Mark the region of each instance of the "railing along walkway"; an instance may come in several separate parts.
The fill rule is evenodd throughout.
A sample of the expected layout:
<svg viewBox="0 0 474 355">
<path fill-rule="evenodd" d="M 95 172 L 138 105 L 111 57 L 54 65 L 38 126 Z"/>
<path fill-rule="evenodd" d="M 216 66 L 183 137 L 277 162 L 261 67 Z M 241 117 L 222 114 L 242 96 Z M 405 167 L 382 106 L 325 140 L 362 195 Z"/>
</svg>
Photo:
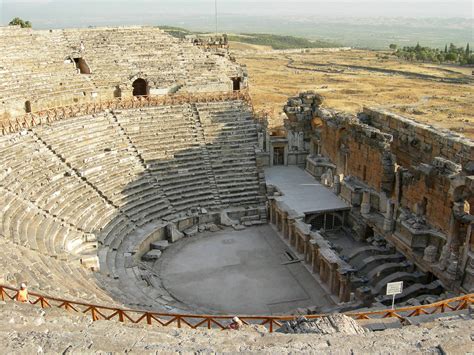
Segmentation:
<svg viewBox="0 0 474 355">
<path fill-rule="evenodd" d="M 127 98 L 117 98 L 112 100 L 92 102 L 47 109 L 31 113 L 26 114 L 9 121 L 0 123 L 0 134 L 4 135 L 17 132 L 23 129 L 28 129 L 40 124 L 49 123 L 63 119 L 99 113 L 106 110 L 121 109 L 128 109 L 169 105 L 177 105 L 189 103 L 195 103 L 218 102 L 232 100 L 242 100 L 251 104 L 251 101 L 248 89 L 238 91 L 226 92 L 202 93 L 175 94 L 160 96 L 138 96 Z"/>
<path fill-rule="evenodd" d="M 89 314 L 93 321 L 102 320 L 115 320 L 137 324 L 144 323 L 151 325 L 185 327 L 193 329 L 204 326 L 208 329 L 226 329 L 226 323 L 231 321 L 234 315 L 203 315 L 183 314 L 163 313 L 117 308 L 72 301 L 38 294 L 31 292 L 29 296 L 29 303 L 44 308 L 54 307 L 77 313 Z M 357 320 L 364 319 L 398 318 L 402 322 L 405 318 L 429 314 L 434 314 L 460 310 L 468 308 L 474 301 L 474 294 L 469 294 L 437 302 L 432 304 L 381 310 L 376 311 L 350 312 L 344 314 Z M 238 316 L 246 324 L 256 324 L 266 326 L 271 333 L 282 326 L 282 322 L 293 320 L 299 316 Z M 0 285 L 0 299 L 4 301 L 15 300 L 19 290 L 9 286 Z M 305 315 L 307 319 L 323 318 L 324 314 L 318 315 Z"/>
</svg>

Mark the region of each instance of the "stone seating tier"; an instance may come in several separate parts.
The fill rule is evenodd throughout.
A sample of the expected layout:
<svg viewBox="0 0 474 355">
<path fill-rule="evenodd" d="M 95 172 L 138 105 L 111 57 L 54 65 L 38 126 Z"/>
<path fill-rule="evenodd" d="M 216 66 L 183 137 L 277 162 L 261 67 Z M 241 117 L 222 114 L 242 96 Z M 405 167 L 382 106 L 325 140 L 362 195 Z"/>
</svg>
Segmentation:
<svg viewBox="0 0 474 355">
<path fill-rule="evenodd" d="M 4 111 L 13 116 L 19 115 L 25 102 L 30 100 L 35 110 L 71 104 L 80 100 L 90 101 L 93 93 L 97 93 L 99 98 L 110 99 L 119 85 L 122 90 L 131 90 L 131 78 L 140 75 L 148 80 L 151 87 L 168 90 L 174 87 L 185 92 L 231 90 L 230 78 L 244 75 L 239 66 L 225 58 L 204 51 L 190 43 L 173 38 L 157 28 L 146 27 L 117 29 L 113 28 L 36 31 L 29 29 L 14 28 L 6 30 L 2 27 L 0 31 L 0 50 L 3 54 L 0 59 L 0 95 L 5 106 L 0 106 L 0 115 Z M 92 74 L 79 74 L 74 62 L 67 59 L 73 57 L 83 57 L 90 69 Z M 85 49 L 81 52 L 80 45 L 83 41 Z"/>
<path fill-rule="evenodd" d="M 219 211 L 226 207 L 261 206 L 264 199 L 260 192 L 255 156 L 256 134 L 249 108 L 241 101 L 230 104 L 225 102 L 206 105 L 206 109 L 217 121 L 220 114 L 224 122 L 212 123 L 202 118 L 197 106 L 193 104 L 154 107 L 108 112 L 57 121 L 0 138 L 0 199 L 4 202 L 1 207 L 0 241 L 6 248 L 0 251 L 19 261 L 18 253 L 11 250 L 17 248 L 27 257 L 23 266 L 10 268 L 17 276 L 9 276 L 9 282 L 20 282 L 19 274 L 36 289 L 88 300 L 101 293 L 86 270 L 79 266 L 79 259 L 100 254 L 101 266 L 105 271 L 104 286 L 123 302 L 135 297 L 137 305 L 165 310 L 178 309 L 168 294 L 160 289 L 160 280 L 151 276 L 138 265 L 127 267 L 126 253 L 130 250 L 130 243 L 140 243 L 140 236 L 147 227 L 168 221 L 178 221 L 188 215 L 189 211 Z M 231 126 L 239 140 L 238 146 L 233 141 L 234 136 L 227 133 L 228 117 L 242 118 L 242 124 Z"/>
</svg>

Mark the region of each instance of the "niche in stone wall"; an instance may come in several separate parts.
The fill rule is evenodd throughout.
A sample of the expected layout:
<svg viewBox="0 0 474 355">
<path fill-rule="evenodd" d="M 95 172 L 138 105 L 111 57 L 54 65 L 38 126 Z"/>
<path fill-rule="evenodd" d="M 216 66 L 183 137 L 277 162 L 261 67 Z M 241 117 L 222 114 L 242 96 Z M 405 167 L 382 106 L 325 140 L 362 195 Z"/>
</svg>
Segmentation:
<svg viewBox="0 0 474 355">
<path fill-rule="evenodd" d="M 233 83 L 233 91 L 239 91 L 241 89 L 241 85 L 242 79 L 241 77 L 234 77 L 236 78 L 231 78 L 231 79 Z"/>
<path fill-rule="evenodd" d="M 25 112 L 27 113 L 31 113 L 32 111 L 31 103 L 28 99 L 25 103 Z"/>
<path fill-rule="evenodd" d="M 73 58 L 77 70 L 82 74 L 91 74 L 90 68 L 89 67 L 86 61 L 82 58 Z"/>
<path fill-rule="evenodd" d="M 148 94 L 148 86 L 147 81 L 141 78 L 139 78 L 135 80 L 132 85 L 133 87 L 133 96 L 147 96 Z"/>
<path fill-rule="evenodd" d="M 121 98 L 122 96 L 122 91 L 120 87 L 118 86 L 116 86 L 114 92 L 114 98 Z"/>
</svg>

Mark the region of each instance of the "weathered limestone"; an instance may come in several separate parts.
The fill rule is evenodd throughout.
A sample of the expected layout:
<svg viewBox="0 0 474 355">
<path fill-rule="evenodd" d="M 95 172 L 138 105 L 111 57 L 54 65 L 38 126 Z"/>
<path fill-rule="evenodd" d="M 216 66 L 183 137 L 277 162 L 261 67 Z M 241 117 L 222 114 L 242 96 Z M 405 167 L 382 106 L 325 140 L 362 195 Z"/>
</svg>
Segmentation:
<svg viewBox="0 0 474 355">
<path fill-rule="evenodd" d="M 174 223 L 172 223 L 167 225 L 167 235 L 170 242 L 173 243 L 184 237 L 184 234 L 180 231 L 179 231 Z"/>
<path fill-rule="evenodd" d="M 343 261 L 320 234 L 315 232 L 311 232 L 311 226 L 303 222 L 299 216 L 294 216 L 291 211 L 285 210 L 288 207 L 282 203 L 276 203 L 275 200 L 270 200 L 270 216 L 274 216 L 270 221 L 274 221 L 277 228 L 297 253 L 301 255 L 304 262 L 311 266 L 311 270 L 320 277 L 321 281 L 327 285 L 331 292 L 342 302 L 348 302 L 350 298 L 351 286 L 349 278 L 351 268 L 347 263 Z"/>
<path fill-rule="evenodd" d="M 231 60 L 226 52 L 217 54 L 172 37 L 155 27 L 132 27 L 77 29 L 46 31 L 16 28 L 7 30 L 0 26 L 0 49 L 4 54 L 0 59 L 0 67 L 4 68 L 0 76 L 4 85 L 0 86 L 0 120 L 9 120 L 30 110 L 34 112 L 49 108 L 123 97 L 131 97 L 134 90 L 133 83 L 138 79 L 144 80 L 145 86 L 141 95 L 163 95 L 179 92 L 212 92 L 233 90 L 233 79 L 238 79 L 240 83 L 239 88 L 244 89 L 247 84 L 247 73 L 243 68 Z"/>
<path fill-rule="evenodd" d="M 428 262 L 430 263 L 434 263 L 436 261 L 436 257 L 438 252 L 438 248 L 435 246 L 432 245 L 425 248 L 424 255 L 423 259 Z"/>
<path fill-rule="evenodd" d="M 155 261 L 161 257 L 162 253 L 162 251 L 154 249 L 146 253 L 142 256 L 142 260 L 145 261 Z"/>
<path fill-rule="evenodd" d="M 361 207 L 361 214 L 369 214 L 371 209 L 370 200 L 370 192 L 368 191 L 364 191 L 363 193 Z"/>
<path fill-rule="evenodd" d="M 306 319 L 305 317 L 301 317 L 294 321 L 285 322 L 280 331 L 284 333 L 297 334 L 302 334 L 306 333 L 311 334 L 333 334 L 337 333 L 348 334 L 357 334 L 362 335 L 367 333 L 368 329 L 362 327 L 353 319 L 341 314 L 335 314 L 329 316 L 311 320 Z"/>
<path fill-rule="evenodd" d="M 313 154 L 307 158 L 306 170 L 323 183 L 330 186 L 355 208 L 360 207 L 360 212 L 353 210 L 348 221 L 359 240 L 365 240 L 367 233 L 380 236 L 394 246 L 421 269 L 430 271 L 450 289 L 467 291 L 474 287 L 470 277 L 464 277 L 471 272 L 468 266 L 473 254 L 472 244 L 472 207 L 474 201 L 472 160 L 474 156 L 474 142 L 457 134 L 413 121 L 381 109 L 367 108 L 355 116 L 316 106 L 311 110 L 297 112 L 295 108 L 288 109 L 295 120 L 305 118 L 312 113 L 312 118 L 316 123 L 310 130 L 311 150 Z M 304 107 L 302 100 L 291 99 L 289 107 Z M 335 177 L 343 177 L 338 187 L 337 179 L 328 179 L 331 175 Z"/>
</svg>

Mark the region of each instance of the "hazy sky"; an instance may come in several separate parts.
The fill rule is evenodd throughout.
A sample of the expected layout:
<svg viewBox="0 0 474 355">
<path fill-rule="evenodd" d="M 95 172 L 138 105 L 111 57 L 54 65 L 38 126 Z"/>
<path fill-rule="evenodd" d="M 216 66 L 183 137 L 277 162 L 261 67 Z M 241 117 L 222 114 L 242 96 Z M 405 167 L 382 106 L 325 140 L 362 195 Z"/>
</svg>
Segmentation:
<svg viewBox="0 0 474 355">
<path fill-rule="evenodd" d="M 60 27 L 65 26 L 69 27 L 93 25 L 105 25 L 113 23 L 157 25 L 194 17 L 208 17 L 211 22 L 214 14 L 214 0 L 107 0 L 0 0 L 0 22 L 4 25 L 13 17 L 17 16 L 31 20 L 36 28 Z M 317 18 L 338 17 L 456 17 L 473 18 L 473 0 L 450 0 L 446 1 L 416 0 L 403 1 L 395 0 L 362 1 L 350 0 L 298 0 L 294 1 L 268 0 L 218 0 L 219 14 L 223 17 L 230 15 L 250 16 L 309 17 Z"/>
</svg>

